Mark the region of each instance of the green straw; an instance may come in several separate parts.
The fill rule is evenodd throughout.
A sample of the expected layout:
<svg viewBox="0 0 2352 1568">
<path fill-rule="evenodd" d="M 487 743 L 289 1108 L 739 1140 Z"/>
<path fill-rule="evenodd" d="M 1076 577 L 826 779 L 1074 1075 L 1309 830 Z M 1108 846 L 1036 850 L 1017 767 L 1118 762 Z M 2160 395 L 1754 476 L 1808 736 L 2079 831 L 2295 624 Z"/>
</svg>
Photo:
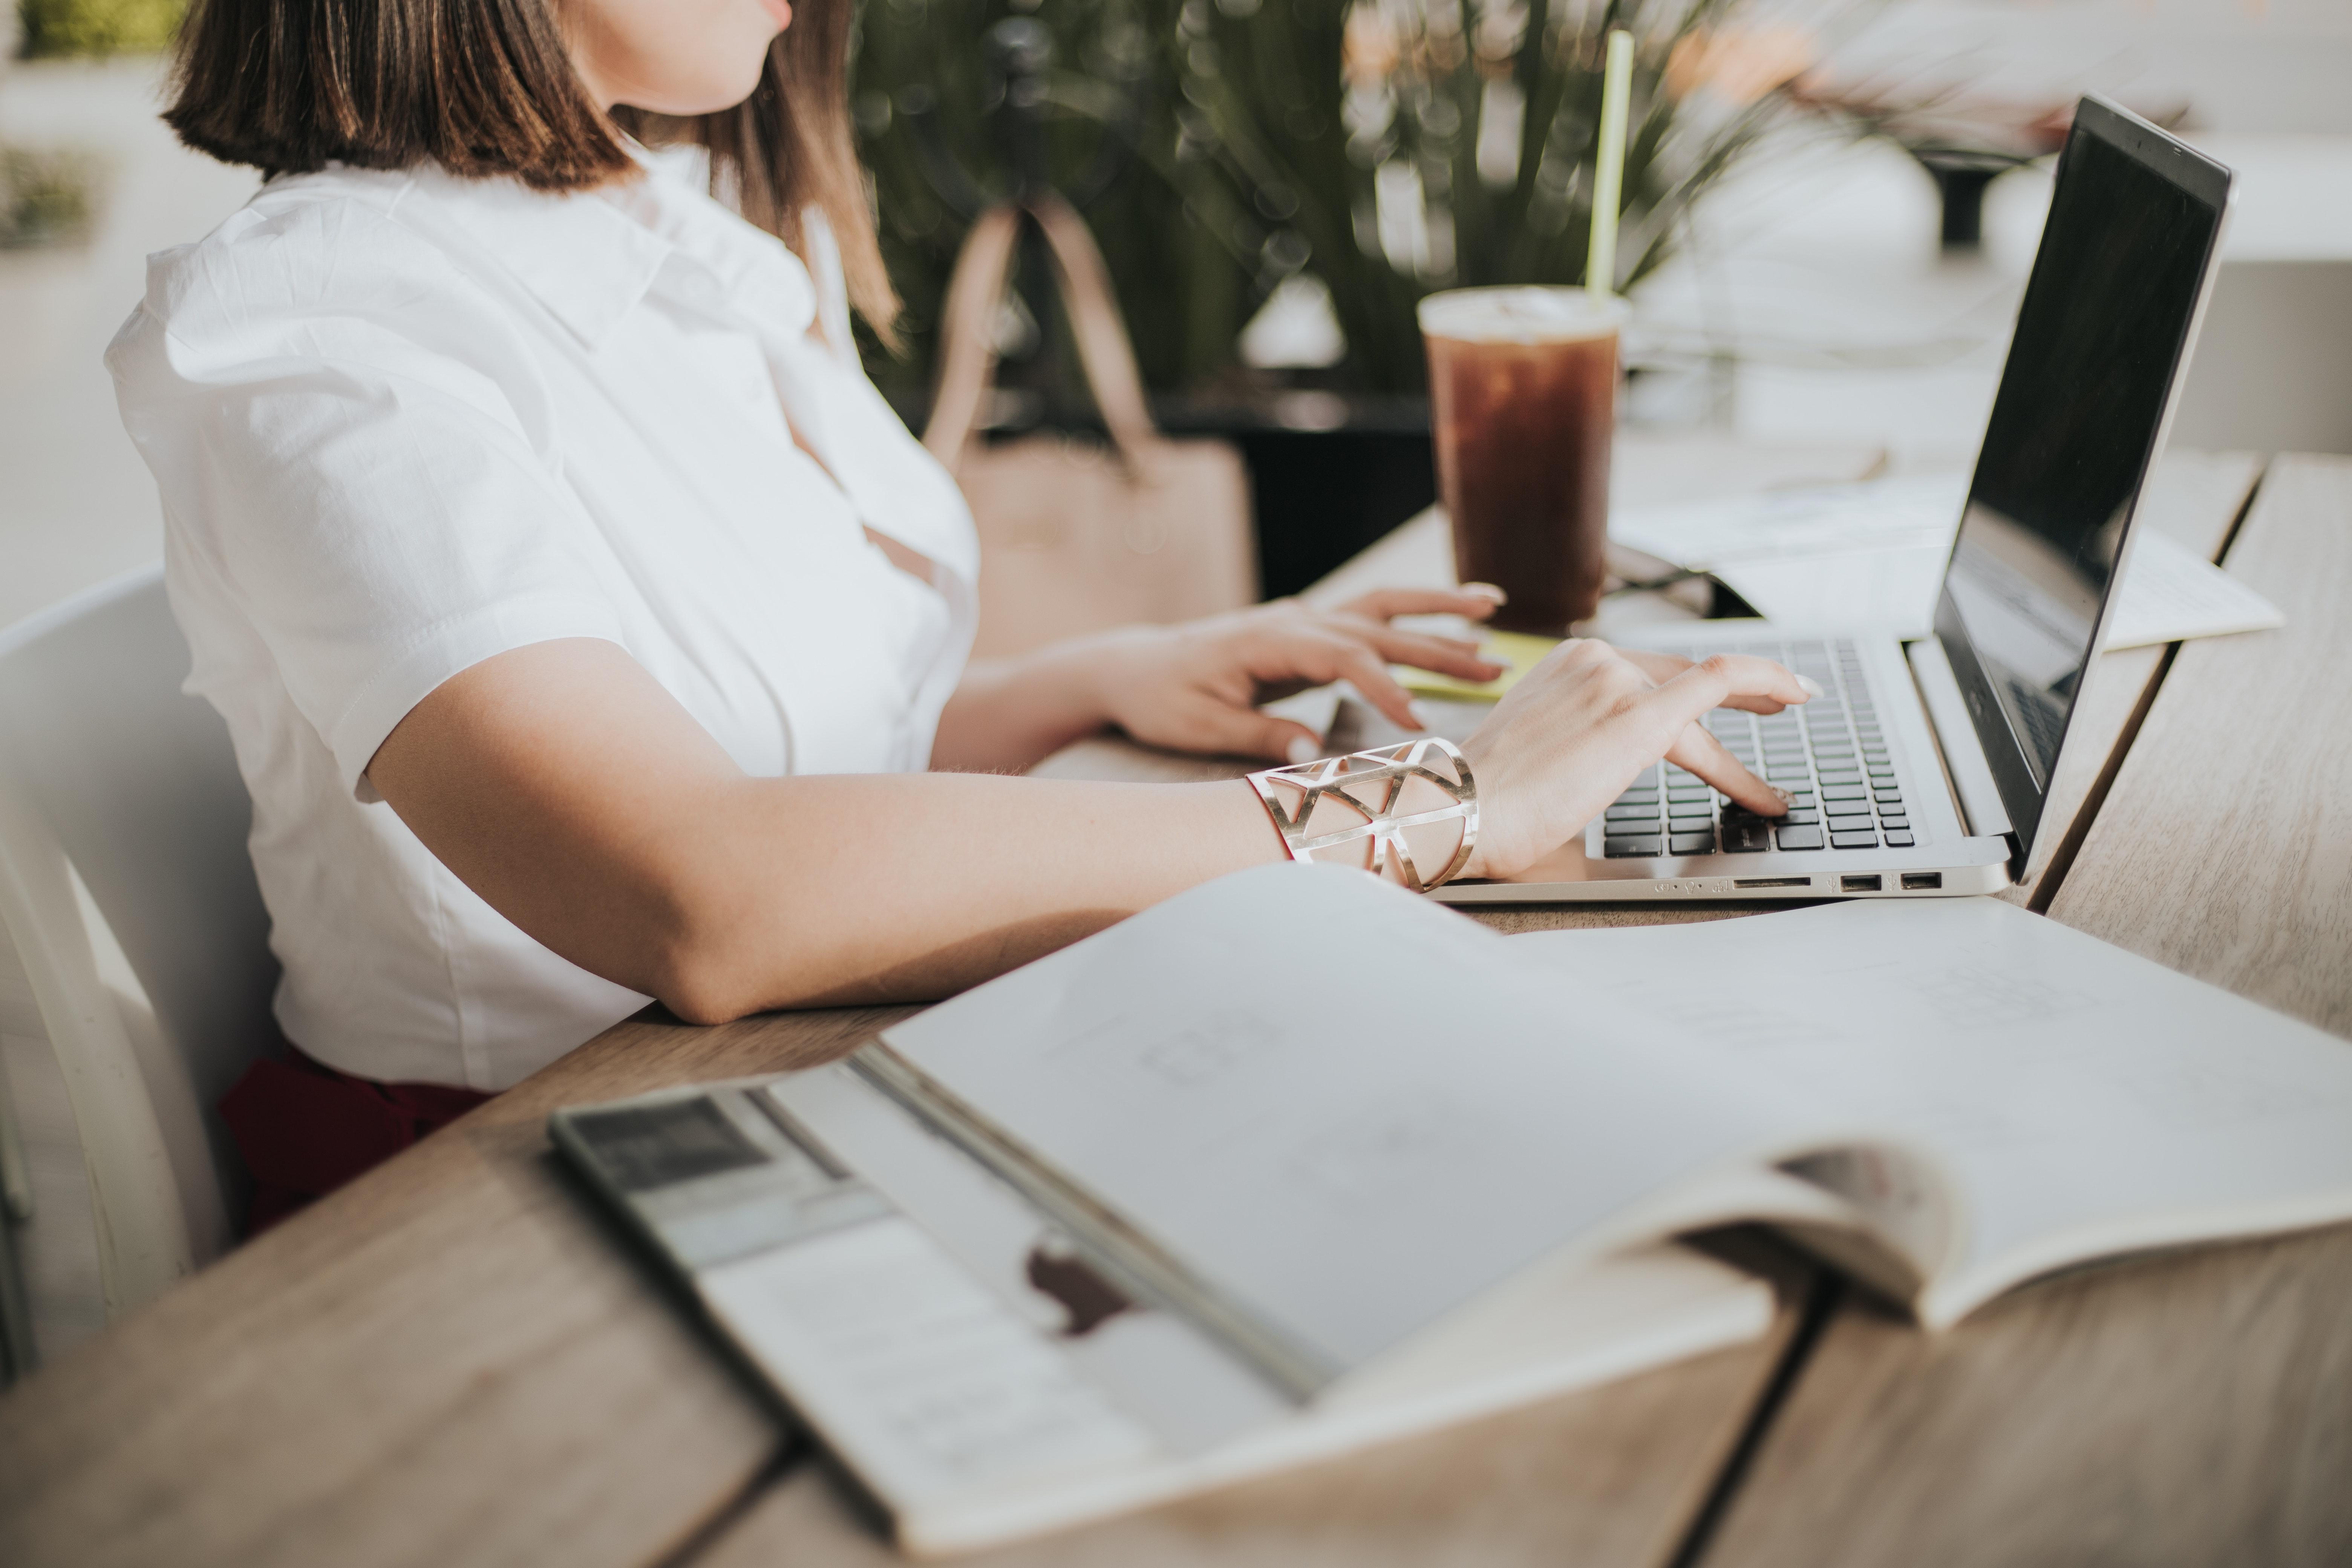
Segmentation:
<svg viewBox="0 0 2352 1568">
<path fill-rule="evenodd" d="M 1608 37 L 1587 274 L 1587 289 L 1597 298 L 1612 294 L 1630 100 L 1633 37 L 1628 30 L 1613 29 Z"/>
</svg>

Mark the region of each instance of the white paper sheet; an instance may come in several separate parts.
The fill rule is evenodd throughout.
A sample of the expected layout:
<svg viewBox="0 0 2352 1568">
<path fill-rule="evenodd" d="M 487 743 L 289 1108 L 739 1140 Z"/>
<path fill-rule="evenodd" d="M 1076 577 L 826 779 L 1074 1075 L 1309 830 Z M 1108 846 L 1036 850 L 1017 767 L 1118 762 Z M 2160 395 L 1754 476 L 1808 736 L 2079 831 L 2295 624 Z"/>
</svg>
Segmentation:
<svg viewBox="0 0 2352 1568">
<path fill-rule="evenodd" d="M 1540 1257 L 1605 1232 L 1615 1216 L 1676 1181 L 1810 1128 L 1804 1107 L 1780 1103 L 1773 1083 L 1710 1063 L 1702 1078 L 1675 1077 L 1673 1030 L 1600 1004 L 1554 1026 L 1495 937 L 1445 911 L 1346 869 L 1281 865 L 1248 870 L 1201 887 L 884 1033 L 907 1060 L 1337 1373 L 1360 1364 Z"/>
<path fill-rule="evenodd" d="M 1712 572 L 1769 618 L 1791 625 L 1839 625 L 1919 637 L 1931 629 L 1937 592 L 1966 491 L 1965 474 L 1805 489 L 1685 507 L 1629 510 L 1612 519 L 1611 532 L 1620 542 L 1679 564 Z M 2160 532 L 2141 531 L 2122 589 L 2116 618 L 2106 645 L 2111 649 L 2274 627 L 2284 623 L 2282 612 L 2251 589 Z"/>
<path fill-rule="evenodd" d="M 1947 899 L 1842 904 L 1709 924 L 1527 934 L 1507 939 L 1522 963 L 1556 975 L 1559 1008 L 1641 1006 L 1710 1044 L 1727 1070 L 1766 1071 L 1807 1100 L 1899 1133 L 1937 1155 L 1964 1187 L 1969 1231 L 1957 1265 L 1918 1304 L 1924 1321 L 1947 1323 L 2014 1281 L 2066 1261 L 2129 1248 L 2322 1222 L 2352 1208 L 2352 1045 L 1998 900 Z"/>
</svg>

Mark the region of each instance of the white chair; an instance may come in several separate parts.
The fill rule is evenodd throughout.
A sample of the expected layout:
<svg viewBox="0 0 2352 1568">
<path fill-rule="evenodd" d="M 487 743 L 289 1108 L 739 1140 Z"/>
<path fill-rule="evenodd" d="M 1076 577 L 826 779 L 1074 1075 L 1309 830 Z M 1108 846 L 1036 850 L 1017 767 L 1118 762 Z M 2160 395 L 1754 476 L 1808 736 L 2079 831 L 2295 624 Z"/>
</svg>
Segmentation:
<svg viewBox="0 0 2352 1568">
<path fill-rule="evenodd" d="M 231 1246 L 245 1179 L 215 1102 L 275 1037 L 268 1006 L 278 968 L 267 947 L 268 922 L 247 852 L 251 809 L 223 721 L 207 704 L 181 691 L 190 655 L 167 606 L 160 568 L 145 568 L 0 632 L 0 921 L 15 948 L 62 1082 L 87 1174 L 106 1317 L 111 1320 L 144 1303 Z M 22 1140 L 0 1124 L 0 1173 L 18 1173 L 8 1197 L 21 1207 Z"/>
</svg>

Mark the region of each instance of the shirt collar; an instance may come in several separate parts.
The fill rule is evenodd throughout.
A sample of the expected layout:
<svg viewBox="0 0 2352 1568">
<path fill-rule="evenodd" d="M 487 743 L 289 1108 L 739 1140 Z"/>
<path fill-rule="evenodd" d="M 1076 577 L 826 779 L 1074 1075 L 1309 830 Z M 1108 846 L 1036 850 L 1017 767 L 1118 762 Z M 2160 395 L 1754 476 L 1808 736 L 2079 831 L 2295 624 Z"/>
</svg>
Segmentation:
<svg viewBox="0 0 2352 1568">
<path fill-rule="evenodd" d="M 733 303 L 762 327 L 803 332 L 814 317 L 815 299 L 807 271 L 781 240 L 743 222 L 698 187 L 700 165 L 675 152 L 651 152 L 630 144 L 640 174 L 584 192 L 538 193 L 509 178 L 464 179 L 428 164 L 415 171 L 412 193 L 445 208 L 469 237 L 488 249 L 586 346 L 597 347 L 649 291 L 665 268 L 683 260 L 715 284 L 702 298 Z"/>
<path fill-rule="evenodd" d="M 793 335 L 805 331 L 814 319 L 816 302 L 811 279 L 802 261 L 776 237 L 750 224 L 709 195 L 709 165 L 699 148 L 668 148 L 652 151 L 632 146 L 645 174 L 639 180 L 603 187 L 595 194 L 612 208 L 668 245 L 678 271 L 704 274 L 687 288 L 687 298 L 697 303 L 713 304 L 756 330 Z"/>
<path fill-rule="evenodd" d="M 553 193 L 533 191 L 509 178 L 463 178 L 429 165 L 417 169 L 413 191 L 445 207 L 468 237 L 489 251 L 563 324 L 591 348 L 598 345 L 646 293 L 675 247 L 604 199 L 601 191 Z"/>
</svg>

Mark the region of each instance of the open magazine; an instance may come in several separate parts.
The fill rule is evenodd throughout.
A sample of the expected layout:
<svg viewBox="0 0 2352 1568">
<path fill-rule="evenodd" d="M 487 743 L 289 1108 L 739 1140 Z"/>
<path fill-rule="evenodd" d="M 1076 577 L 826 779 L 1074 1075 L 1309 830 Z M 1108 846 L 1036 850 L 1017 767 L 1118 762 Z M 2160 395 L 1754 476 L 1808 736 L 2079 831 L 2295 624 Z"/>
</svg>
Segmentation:
<svg viewBox="0 0 2352 1568">
<path fill-rule="evenodd" d="M 1762 1332 L 1771 1306 L 1761 1286 L 1670 1240 L 1725 1222 L 1763 1221 L 1941 1326 L 2033 1274 L 2123 1251 L 2352 1216 L 2352 1046 L 2002 903 L 1980 900 L 1857 903 L 1694 926 L 1503 937 L 1357 872 L 1285 864 L 1223 878 L 894 1027 L 843 1062 L 812 1071 L 557 1113 L 556 1142 L 689 1281 L 714 1320 L 836 1454 L 914 1551 L 954 1551 L 1045 1530 L 1604 1379 Z"/>
</svg>

